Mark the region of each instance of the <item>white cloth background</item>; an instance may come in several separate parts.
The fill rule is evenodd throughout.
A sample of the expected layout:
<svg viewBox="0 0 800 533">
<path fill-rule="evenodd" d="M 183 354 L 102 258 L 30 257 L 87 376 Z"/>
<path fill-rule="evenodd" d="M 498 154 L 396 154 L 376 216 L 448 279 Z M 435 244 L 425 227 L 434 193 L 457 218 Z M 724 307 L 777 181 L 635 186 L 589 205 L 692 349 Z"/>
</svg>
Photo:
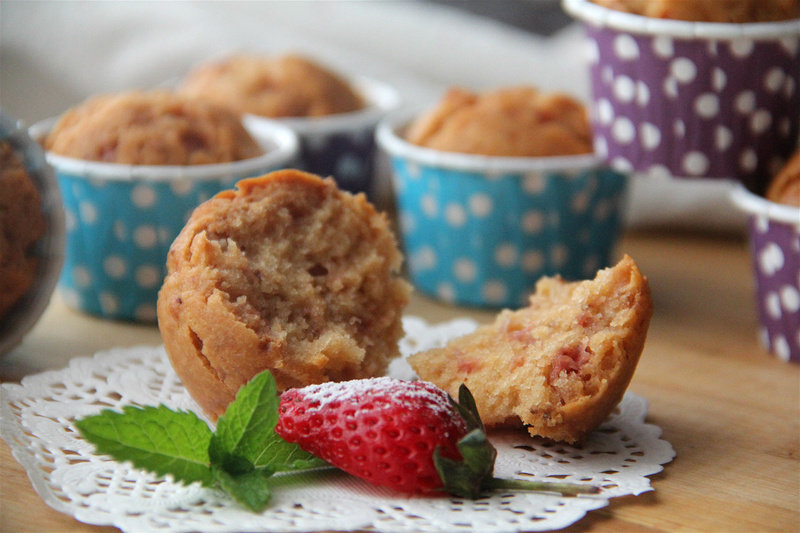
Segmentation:
<svg viewBox="0 0 800 533">
<path fill-rule="evenodd" d="M 373 77 L 394 84 L 408 105 L 432 104 L 446 87 L 456 85 L 477 89 L 526 83 L 548 90 L 564 91 L 586 100 L 590 91 L 580 25 L 573 24 L 547 38 L 449 7 L 422 1 L 346 1 L 342 0 L 229 2 L 73 1 L 3 0 L 0 4 L 0 108 L 28 124 L 55 115 L 95 93 L 152 87 L 184 75 L 193 65 L 212 57 L 238 50 L 270 53 L 292 51 L 308 54 L 340 71 Z M 712 182 L 682 182 L 635 179 L 632 185 L 628 211 L 629 226 L 742 231 L 745 217 L 728 203 L 728 185 Z"/>
</svg>

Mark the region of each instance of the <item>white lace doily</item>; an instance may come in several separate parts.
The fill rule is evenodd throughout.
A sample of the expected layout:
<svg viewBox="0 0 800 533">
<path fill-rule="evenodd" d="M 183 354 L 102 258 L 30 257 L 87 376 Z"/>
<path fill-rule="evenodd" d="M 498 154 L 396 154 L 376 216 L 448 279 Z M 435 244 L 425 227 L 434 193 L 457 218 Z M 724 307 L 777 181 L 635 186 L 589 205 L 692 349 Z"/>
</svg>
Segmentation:
<svg viewBox="0 0 800 533">
<path fill-rule="evenodd" d="M 85 523 L 116 526 L 125 531 L 304 531 L 372 529 L 385 532 L 494 531 L 545 530 L 562 528 L 580 519 L 588 511 L 606 506 L 610 498 L 652 490 L 647 476 L 659 472 L 675 455 L 670 443 L 660 439 L 660 428 L 645 423 L 647 400 L 629 392 L 610 418 L 580 447 L 543 443 L 520 431 L 489 435 L 498 450 L 495 476 L 572 481 L 601 485 L 600 495 L 565 497 L 552 493 L 500 492 L 476 501 L 440 496 L 406 496 L 372 485 L 342 473 L 328 470 L 273 478 L 273 498 L 264 513 L 256 514 L 241 508 L 224 494 L 195 484 L 187 486 L 153 476 L 94 453 L 92 445 L 82 439 L 73 427 L 73 419 L 96 413 L 105 408 L 119 409 L 125 405 L 165 405 L 175 408 L 199 411 L 170 367 L 163 347 L 116 348 L 90 357 L 73 359 L 67 368 L 26 377 L 20 385 L 3 383 L 0 393 L 0 433 L 27 472 L 34 487 L 48 505 Z M 463 319 L 432 326 L 415 317 L 405 318 L 407 336 L 401 344 L 404 355 L 439 344 L 453 336 L 471 331 L 477 324 Z M 410 371 L 402 361 L 389 371 L 397 377 L 407 377 Z"/>
</svg>

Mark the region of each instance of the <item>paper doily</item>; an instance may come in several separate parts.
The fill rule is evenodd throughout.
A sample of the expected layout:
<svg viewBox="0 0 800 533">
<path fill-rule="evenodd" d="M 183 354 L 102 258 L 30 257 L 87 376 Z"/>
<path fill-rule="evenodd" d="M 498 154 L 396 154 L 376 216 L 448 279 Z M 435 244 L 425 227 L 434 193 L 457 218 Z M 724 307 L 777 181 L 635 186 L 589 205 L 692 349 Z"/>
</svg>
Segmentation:
<svg viewBox="0 0 800 533">
<path fill-rule="evenodd" d="M 200 412 L 173 371 L 162 347 L 115 348 L 89 357 L 73 359 L 67 368 L 23 378 L 21 385 L 3 384 L 0 390 L 0 433 L 26 470 L 35 489 L 48 505 L 89 524 L 114 525 L 125 531 L 306 531 L 370 529 L 387 532 L 496 531 L 539 531 L 562 528 L 582 518 L 588 511 L 606 506 L 612 497 L 635 495 L 652 490 L 648 476 L 658 472 L 675 456 L 670 443 L 660 439 L 661 429 L 645 422 L 647 400 L 629 392 L 608 420 L 580 447 L 548 443 L 530 437 L 523 430 L 489 434 L 498 451 L 495 476 L 590 483 L 602 486 L 601 494 L 566 498 L 556 494 L 521 492 L 497 492 L 476 501 L 443 496 L 405 496 L 367 483 L 337 471 L 328 470 L 274 478 L 272 502 L 262 514 L 254 514 L 238 506 L 223 493 L 194 484 L 187 486 L 164 480 L 94 453 L 92 445 L 82 439 L 73 426 L 74 419 L 130 404 L 166 406 Z M 432 326 L 415 317 L 404 318 L 407 335 L 400 345 L 404 355 L 441 344 L 450 338 L 473 330 L 477 323 L 463 319 Z M 397 377 L 408 377 L 410 371 L 402 360 L 389 371 Z"/>
</svg>

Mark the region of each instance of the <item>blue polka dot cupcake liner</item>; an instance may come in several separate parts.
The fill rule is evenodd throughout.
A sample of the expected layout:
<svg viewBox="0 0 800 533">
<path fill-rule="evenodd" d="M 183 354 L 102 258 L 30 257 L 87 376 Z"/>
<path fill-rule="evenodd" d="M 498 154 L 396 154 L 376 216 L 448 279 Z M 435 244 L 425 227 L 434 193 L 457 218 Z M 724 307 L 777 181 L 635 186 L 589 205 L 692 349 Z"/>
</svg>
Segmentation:
<svg viewBox="0 0 800 533">
<path fill-rule="evenodd" d="M 595 155 L 533 158 L 493 157 L 441 152 L 413 145 L 403 140 L 400 133 L 408 118 L 389 117 L 378 127 L 378 143 L 387 153 L 391 163 L 400 230 L 410 278 L 419 290 L 439 300 L 454 304 L 495 308 L 525 306 L 539 277 L 558 274 L 567 279 L 582 279 L 593 276 L 599 268 L 608 266 L 620 234 L 627 187 L 627 176 L 603 166 Z"/>
<path fill-rule="evenodd" d="M 297 133 L 300 143 L 299 168 L 325 177 L 332 176 L 341 189 L 354 193 L 364 192 L 369 198 L 375 196 L 375 129 L 382 118 L 397 107 L 400 101 L 398 93 L 391 86 L 375 80 L 361 77 L 350 79 L 351 83 L 366 100 L 367 106 L 361 110 L 322 117 L 273 119 L 251 116 L 256 122 L 277 120 Z"/>
<path fill-rule="evenodd" d="M 748 228 L 753 270 L 755 278 L 757 313 L 760 321 L 759 340 L 765 349 L 781 360 L 800 364 L 800 208 L 774 203 L 739 186 L 731 191 L 732 202 L 748 214 Z"/>
<path fill-rule="evenodd" d="M 159 166 L 111 164 L 73 159 L 48 152 L 45 156 L 55 171 L 63 199 L 66 225 L 66 256 L 58 285 L 65 303 L 72 308 L 109 319 L 143 322 L 155 322 L 157 295 L 166 272 L 166 259 L 169 248 L 196 206 L 223 190 L 232 188 L 240 179 L 295 165 L 298 148 L 296 134 L 280 124 L 259 125 L 257 132 L 246 123 L 253 136 L 266 152 L 259 157 L 230 163 L 186 166 Z M 31 127 L 32 136 L 39 139 L 54 126 L 55 120 L 49 120 Z"/>
<path fill-rule="evenodd" d="M 24 167 L 40 194 L 41 200 L 41 210 L 45 224 L 45 234 L 34 244 L 32 252 L 38 259 L 32 287 L 0 321 L 0 355 L 7 353 L 19 344 L 30 330 L 39 320 L 49 304 L 63 265 L 65 249 L 65 218 L 58 183 L 51 167 L 47 164 L 44 152 L 38 143 L 33 141 L 22 123 L 0 110 L 0 141 L 7 142 Z"/>
<path fill-rule="evenodd" d="M 592 116 L 597 152 L 617 169 L 679 178 L 726 179 L 737 180 L 755 192 L 762 192 L 768 180 L 785 161 L 797 145 L 800 128 L 797 118 L 800 114 L 800 19 L 780 22 L 735 24 L 691 22 L 644 17 L 599 6 L 588 0 L 563 0 L 564 10 L 584 22 L 593 99 Z"/>
</svg>

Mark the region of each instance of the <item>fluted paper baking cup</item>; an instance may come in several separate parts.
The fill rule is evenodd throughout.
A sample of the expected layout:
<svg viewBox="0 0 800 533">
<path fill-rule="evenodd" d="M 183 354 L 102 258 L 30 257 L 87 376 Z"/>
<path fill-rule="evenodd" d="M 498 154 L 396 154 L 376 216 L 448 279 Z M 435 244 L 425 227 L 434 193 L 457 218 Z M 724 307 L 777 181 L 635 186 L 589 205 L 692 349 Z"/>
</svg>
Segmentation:
<svg viewBox="0 0 800 533">
<path fill-rule="evenodd" d="M 260 124 L 257 130 L 247 127 L 266 153 L 258 157 L 229 163 L 185 166 L 155 166 L 112 164 L 80 160 L 47 153 L 47 160 L 54 168 L 61 188 L 66 214 L 66 256 L 58 287 L 70 307 L 105 318 L 149 322 L 155 321 L 157 295 L 166 272 L 166 257 L 171 243 L 183 227 L 195 207 L 222 190 L 230 188 L 240 179 L 259 175 L 294 164 L 298 146 L 296 134 L 280 124 Z M 33 126 L 31 133 L 34 138 L 40 138 L 54 125 L 54 119 Z"/>
<path fill-rule="evenodd" d="M 614 168 L 686 178 L 736 179 L 755 192 L 763 191 L 766 181 L 794 150 L 798 141 L 800 109 L 800 20 L 746 24 L 706 23 L 650 18 L 609 9 L 585 0 L 563 0 L 564 9 L 585 23 L 593 98 L 592 112 L 596 149 Z"/>
<path fill-rule="evenodd" d="M 527 158 L 481 156 L 441 152 L 406 143 L 398 133 L 408 119 L 395 117 L 383 121 L 378 129 L 378 143 L 390 155 L 402 240 L 411 279 L 419 290 L 445 302 L 486 307 L 517 307 L 525 305 L 540 276 L 559 274 L 567 279 L 582 279 L 593 276 L 598 269 L 609 265 L 620 231 L 627 180 L 624 175 L 604 167 L 595 155 Z"/>
<path fill-rule="evenodd" d="M 332 176 L 339 187 L 353 193 L 365 192 L 368 196 L 374 196 L 375 130 L 380 120 L 389 112 L 397 107 L 400 101 L 398 93 L 389 85 L 365 77 L 358 77 L 350 80 L 354 87 L 364 98 L 367 104 L 362 110 L 319 117 L 297 117 L 270 119 L 253 115 L 249 117 L 255 126 L 261 121 L 269 122 L 276 120 L 292 129 L 298 136 L 300 143 L 300 155 L 299 166 L 304 170 L 326 177 Z"/>
<path fill-rule="evenodd" d="M 774 203 L 752 193 L 740 186 L 731 192 L 733 203 L 749 215 L 748 227 L 753 269 L 755 277 L 758 314 L 761 326 L 759 338 L 764 348 L 782 360 L 800 363 L 800 208 Z"/>
</svg>

